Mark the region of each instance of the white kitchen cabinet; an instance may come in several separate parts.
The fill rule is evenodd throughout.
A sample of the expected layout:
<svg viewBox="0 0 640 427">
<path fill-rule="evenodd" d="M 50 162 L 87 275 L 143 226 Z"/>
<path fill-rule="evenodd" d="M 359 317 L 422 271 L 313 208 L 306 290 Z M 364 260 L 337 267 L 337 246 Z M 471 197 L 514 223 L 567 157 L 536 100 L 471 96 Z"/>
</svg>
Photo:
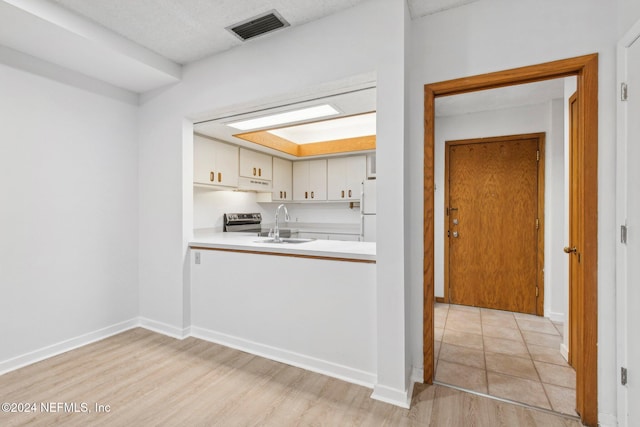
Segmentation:
<svg viewBox="0 0 640 427">
<path fill-rule="evenodd" d="M 293 201 L 312 201 L 327 200 L 327 159 L 316 160 L 298 161 L 293 163 Z"/>
<path fill-rule="evenodd" d="M 272 201 L 291 201 L 293 198 L 293 180 L 292 176 L 293 162 L 288 160 L 275 157 L 273 157 L 273 184 Z"/>
<path fill-rule="evenodd" d="M 251 178 L 257 178 L 268 181 L 272 180 L 272 156 L 243 148 L 240 148 L 240 176 Z"/>
<path fill-rule="evenodd" d="M 347 200 L 360 200 L 361 184 L 366 178 L 366 156 L 362 155 L 357 156 L 341 157 L 328 159 L 327 170 L 327 188 L 328 200 L 336 201 Z"/>
<path fill-rule="evenodd" d="M 194 138 L 194 184 L 217 186 L 238 187 L 238 147 L 236 146 L 212 140 L 196 135 Z"/>
</svg>

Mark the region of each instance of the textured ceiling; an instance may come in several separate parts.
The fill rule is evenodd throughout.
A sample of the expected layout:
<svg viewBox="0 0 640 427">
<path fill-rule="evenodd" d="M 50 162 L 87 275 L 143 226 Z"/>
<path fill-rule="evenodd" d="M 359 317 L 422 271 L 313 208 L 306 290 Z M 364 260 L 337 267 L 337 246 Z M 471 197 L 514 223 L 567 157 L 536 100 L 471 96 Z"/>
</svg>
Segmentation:
<svg viewBox="0 0 640 427">
<path fill-rule="evenodd" d="M 412 19 L 414 19 L 446 10 L 472 3 L 479 0 L 407 0 Z"/>
<path fill-rule="evenodd" d="M 262 13 L 275 9 L 293 26 L 309 22 L 351 7 L 366 0 L 173 0 L 50 0 L 93 21 L 161 55 L 178 63 L 183 64 L 203 58 L 243 43 L 224 28 Z"/>
<path fill-rule="evenodd" d="M 231 48 L 243 43 L 224 28 L 274 9 L 293 26 L 313 21 L 369 0 L 101 0 L 49 0 L 91 20 L 122 36 L 175 62 L 183 64 L 197 60 Z M 413 19 L 474 2 L 479 0 L 406 0 Z"/>
</svg>

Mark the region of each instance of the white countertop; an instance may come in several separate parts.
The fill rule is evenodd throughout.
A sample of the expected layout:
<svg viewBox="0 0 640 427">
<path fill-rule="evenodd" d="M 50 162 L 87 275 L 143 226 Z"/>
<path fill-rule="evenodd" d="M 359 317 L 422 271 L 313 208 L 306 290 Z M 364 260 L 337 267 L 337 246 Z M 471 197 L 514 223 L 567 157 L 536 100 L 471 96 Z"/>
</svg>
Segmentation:
<svg viewBox="0 0 640 427">
<path fill-rule="evenodd" d="M 206 231 L 196 232 L 193 240 L 188 244 L 192 247 L 216 249 L 243 250 L 251 252 L 260 252 L 312 256 L 326 258 L 333 258 L 372 261 L 376 261 L 376 242 L 360 242 L 333 240 L 315 240 L 303 243 L 261 243 L 270 239 L 266 237 L 259 237 L 254 233 L 204 232 Z"/>
</svg>

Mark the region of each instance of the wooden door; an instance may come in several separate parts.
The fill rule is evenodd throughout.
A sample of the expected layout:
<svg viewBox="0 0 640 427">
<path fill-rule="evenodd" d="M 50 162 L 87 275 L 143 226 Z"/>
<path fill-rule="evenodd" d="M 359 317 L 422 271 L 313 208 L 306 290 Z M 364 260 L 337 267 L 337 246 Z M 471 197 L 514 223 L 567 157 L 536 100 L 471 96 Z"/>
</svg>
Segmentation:
<svg viewBox="0 0 640 427">
<path fill-rule="evenodd" d="M 542 135 L 536 134 L 485 139 L 447 142 L 446 161 L 448 193 L 446 224 L 448 247 L 448 296 L 451 303 L 534 314 L 538 314 L 538 299 L 540 295 L 538 286 L 539 264 L 539 237 L 542 220 L 539 196 L 539 162 L 542 146 Z"/>
<path fill-rule="evenodd" d="M 580 294 L 581 282 L 581 271 L 580 267 L 581 257 L 574 245 L 579 241 L 581 229 L 580 223 L 581 219 L 579 212 L 580 200 L 580 193 L 578 189 L 581 181 L 578 163 L 580 154 L 578 140 L 578 104 L 577 93 L 573 93 L 569 100 L 569 170 L 571 186 L 569 190 L 569 241 L 570 246 L 565 248 L 565 253 L 574 254 L 569 260 L 569 342 L 568 361 L 570 365 L 576 368 L 578 358 L 573 356 L 579 351 L 578 335 L 578 327 L 581 316 Z"/>
</svg>

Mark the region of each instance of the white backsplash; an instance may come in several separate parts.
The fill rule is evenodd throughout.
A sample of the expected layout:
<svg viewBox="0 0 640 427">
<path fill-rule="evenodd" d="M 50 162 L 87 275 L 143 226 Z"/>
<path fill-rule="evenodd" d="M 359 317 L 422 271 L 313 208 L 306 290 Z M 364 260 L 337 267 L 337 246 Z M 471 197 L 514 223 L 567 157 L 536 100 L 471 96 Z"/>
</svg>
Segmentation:
<svg viewBox="0 0 640 427">
<path fill-rule="evenodd" d="M 255 212 L 262 213 L 264 224 L 273 223 L 275 210 L 279 203 L 257 203 L 257 193 L 250 192 L 228 191 L 214 191 L 197 187 L 194 187 L 194 229 L 215 228 L 222 230 L 224 213 L 240 212 L 244 213 Z M 349 209 L 349 204 L 344 202 L 326 203 L 301 203 L 285 202 L 290 215 L 291 222 L 327 224 L 360 224 L 360 213 L 359 208 Z"/>
<path fill-rule="evenodd" d="M 360 224 L 360 212 L 359 207 L 352 209 L 349 208 L 349 204 L 345 202 L 336 202 L 334 203 L 329 202 L 325 203 L 286 203 L 290 216 L 291 222 L 311 223 L 344 224 Z M 260 203 L 264 207 L 273 205 L 273 211 L 278 204 L 270 204 Z"/>
<path fill-rule="evenodd" d="M 194 229 L 209 228 L 218 228 L 222 230 L 224 213 L 262 213 L 264 222 L 272 222 L 274 219 L 273 214 L 275 210 L 267 206 L 262 206 L 256 203 L 256 193 L 251 192 L 229 191 L 212 191 L 212 190 L 194 187 Z"/>
</svg>

